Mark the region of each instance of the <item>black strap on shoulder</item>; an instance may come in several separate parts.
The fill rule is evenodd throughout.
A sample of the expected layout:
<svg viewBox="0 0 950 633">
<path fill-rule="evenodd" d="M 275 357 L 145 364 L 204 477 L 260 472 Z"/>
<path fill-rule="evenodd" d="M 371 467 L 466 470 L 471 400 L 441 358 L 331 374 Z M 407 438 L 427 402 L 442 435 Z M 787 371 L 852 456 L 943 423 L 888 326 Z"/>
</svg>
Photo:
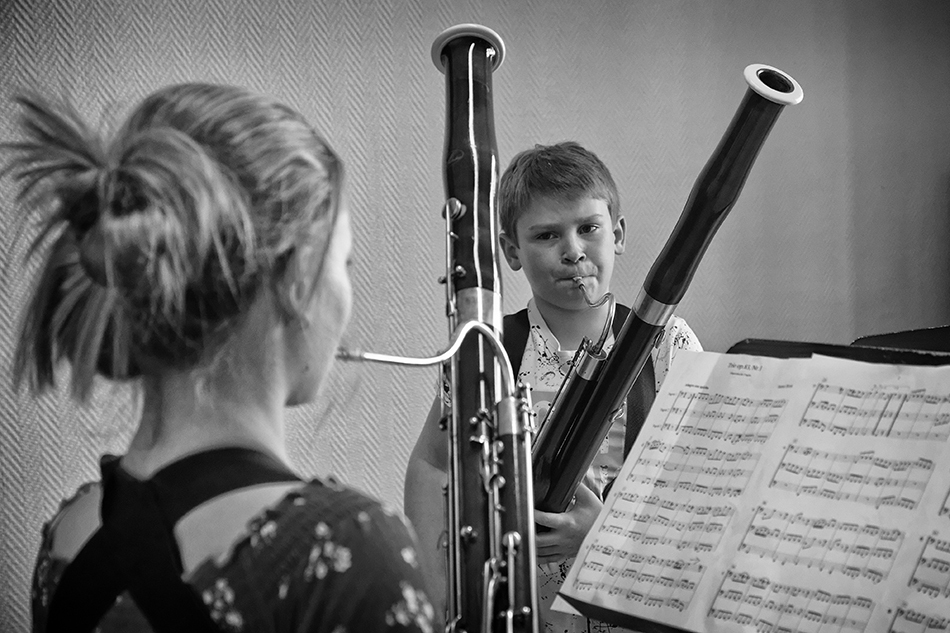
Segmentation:
<svg viewBox="0 0 950 633">
<path fill-rule="evenodd" d="M 645 364 L 630 390 L 625 401 L 627 405 L 623 455 L 625 459 L 640 432 L 655 398 L 655 377 L 652 356 L 648 356 Z M 612 326 L 614 337 L 618 337 L 631 309 L 618 303 L 615 309 L 615 314 Z"/>
<path fill-rule="evenodd" d="M 648 357 L 647 361 L 627 397 L 627 412 L 623 455 L 626 456 L 639 433 L 655 398 L 655 374 L 652 357 Z M 530 331 L 527 309 L 523 309 L 518 312 L 503 317 L 503 344 L 511 362 L 514 374 L 517 377 Z M 612 332 L 617 338 L 630 312 L 629 308 L 618 303 L 615 308 L 615 313 L 612 325 Z"/>
<path fill-rule="evenodd" d="M 502 341 L 512 366 L 514 376 L 516 381 L 519 372 L 523 354 L 526 346 L 530 330 L 527 309 L 523 309 L 518 312 L 503 316 L 503 328 Z"/>
<path fill-rule="evenodd" d="M 615 305 L 615 313 L 612 325 L 612 331 L 615 337 L 619 336 L 621 330 L 631 310 L 627 307 L 619 303 Z"/>
<path fill-rule="evenodd" d="M 176 631 L 218 631 L 200 595 L 182 579 L 183 568 L 180 553 L 173 532 L 175 524 L 192 509 L 227 492 L 258 484 L 300 481 L 298 477 L 273 458 L 251 449 L 223 448 L 188 456 L 164 468 L 147 481 L 137 480 L 120 468 L 118 457 L 108 456 L 102 459 L 102 524 L 67 567 L 56 589 L 50 606 L 47 633 L 93 631 L 121 593 L 128 591 L 156 633 Z"/>
<path fill-rule="evenodd" d="M 655 399 L 656 392 L 655 379 L 655 373 L 652 356 L 648 356 L 645 364 L 630 391 L 627 398 L 627 414 L 625 430 L 623 456 L 626 457 L 639 434 L 643 426 Z"/>
</svg>

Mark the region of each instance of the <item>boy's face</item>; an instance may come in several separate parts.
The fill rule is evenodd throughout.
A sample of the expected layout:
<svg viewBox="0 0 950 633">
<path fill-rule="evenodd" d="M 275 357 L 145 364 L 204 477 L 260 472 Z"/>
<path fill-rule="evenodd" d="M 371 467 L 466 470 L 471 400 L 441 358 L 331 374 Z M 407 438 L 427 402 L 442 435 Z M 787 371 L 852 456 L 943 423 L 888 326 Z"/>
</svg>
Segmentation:
<svg viewBox="0 0 950 633">
<path fill-rule="evenodd" d="M 568 200 L 545 197 L 534 200 L 516 221 L 517 243 L 504 233 L 500 237 L 502 249 L 512 270 L 524 270 L 536 300 L 564 310 L 588 309 L 585 299 L 574 278 L 580 275 L 592 299 L 599 300 L 609 289 L 615 258 L 624 249 L 625 223 L 622 217 L 612 222 L 606 201 L 590 197 Z"/>
</svg>

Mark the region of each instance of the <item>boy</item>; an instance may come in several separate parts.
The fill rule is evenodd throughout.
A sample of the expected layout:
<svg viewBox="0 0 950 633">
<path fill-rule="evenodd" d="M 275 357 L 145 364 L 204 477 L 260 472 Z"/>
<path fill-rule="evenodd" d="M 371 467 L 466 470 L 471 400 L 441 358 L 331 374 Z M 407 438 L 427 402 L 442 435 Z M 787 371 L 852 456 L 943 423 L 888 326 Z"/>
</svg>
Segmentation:
<svg viewBox="0 0 950 633">
<path fill-rule="evenodd" d="M 512 271 L 523 270 L 533 293 L 526 310 L 528 333 L 523 350 L 509 351 L 513 364 L 520 364 L 517 377 L 532 386 L 532 398 L 539 420 L 543 420 L 584 336 L 597 341 L 608 317 L 609 304 L 590 308 L 580 284 L 595 302 L 609 292 L 615 257 L 623 252 L 626 229 L 625 219 L 620 215 L 618 190 L 606 166 L 592 153 L 572 141 L 549 146 L 536 146 L 515 156 L 499 183 L 500 247 Z M 567 511 L 559 514 L 535 511 L 536 524 L 550 529 L 536 536 L 542 621 L 547 631 L 610 631 L 619 629 L 575 615 L 551 611 L 550 606 L 582 542 L 601 509 L 604 490 L 622 466 L 626 415 L 624 406 Z M 442 491 L 447 469 L 447 440 L 438 427 L 441 410 L 439 399 L 434 403 L 409 461 L 405 490 L 405 511 L 417 530 L 425 570 L 444 587 L 444 552 L 437 547 L 444 528 Z M 663 381 L 675 349 L 701 350 L 699 342 L 683 320 L 673 316 L 658 347 L 653 351 L 654 389 Z M 512 316 L 506 318 L 506 331 Z"/>
</svg>

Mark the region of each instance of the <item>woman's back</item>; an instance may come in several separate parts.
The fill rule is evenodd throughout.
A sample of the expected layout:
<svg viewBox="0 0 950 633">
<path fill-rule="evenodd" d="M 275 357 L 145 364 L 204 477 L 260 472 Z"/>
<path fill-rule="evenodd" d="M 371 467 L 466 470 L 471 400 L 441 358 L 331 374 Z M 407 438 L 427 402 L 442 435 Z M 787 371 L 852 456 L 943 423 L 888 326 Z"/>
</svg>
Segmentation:
<svg viewBox="0 0 950 633">
<path fill-rule="evenodd" d="M 412 540 L 400 516 L 353 489 L 331 483 L 279 481 L 246 486 L 225 492 L 187 511 L 173 526 L 173 540 L 181 561 L 182 576 L 201 598 L 207 614 L 221 631 L 429 631 L 435 614 L 427 600 Z M 57 593 L 66 571 L 101 526 L 100 513 L 104 483 L 85 484 L 46 527 L 34 578 L 33 601 L 35 631 L 45 631 L 54 597 L 61 607 L 65 596 Z M 172 494 L 170 500 L 148 488 L 167 486 L 169 479 L 159 472 L 154 479 L 134 482 L 156 499 L 164 524 L 189 491 L 208 486 L 208 465 L 216 463 L 225 468 L 235 463 L 233 454 L 213 452 L 184 459 L 201 459 L 200 470 L 187 468 L 175 478 L 186 475 L 190 482 L 186 494 Z M 125 588 L 98 621 L 101 633 L 153 630 Z M 81 592 L 100 581 L 109 585 L 118 578 L 93 578 L 123 574 L 104 561 L 87 561 L 81 575 Z M 110 469 L 121 468 L 113 457 L 103 459 L 105 487 L 109 488 Z M 127 560 L 133 569 L 147 562 Z M 84 609 L 94 602 L 85 597 L 80 602 Z M 119 552 L 134 559 L 136 551 Z M 128 509 L 128 500 L 116 499 Z M 144 591 L 163 591 L 145 586 Z M 240 453 L 236 464 L 243 466 Z M 129 532 L 136 526 L 122 526 Z M 154 543 L 145 551 L 155 551 Z"/>
</svg>

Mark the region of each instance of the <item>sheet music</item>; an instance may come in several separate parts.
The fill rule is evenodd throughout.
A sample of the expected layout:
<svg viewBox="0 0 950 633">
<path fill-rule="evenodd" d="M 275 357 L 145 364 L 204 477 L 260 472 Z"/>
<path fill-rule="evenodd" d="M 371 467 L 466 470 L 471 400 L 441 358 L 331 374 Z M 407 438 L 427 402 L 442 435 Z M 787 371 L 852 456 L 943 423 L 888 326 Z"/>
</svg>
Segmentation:
<svg viewBox="0 0 950 633">
<path fill-rule="evenodd" d="M 602 607 L 694 631 L 784 631 L 937 633 L 950 627 L 950 367 L 890 366 L 823 357 L 790 360 L 692 351 L 677 359 L 591 533 L 587 537 L 562 588 L 563 595 Z"/>
</svg>

